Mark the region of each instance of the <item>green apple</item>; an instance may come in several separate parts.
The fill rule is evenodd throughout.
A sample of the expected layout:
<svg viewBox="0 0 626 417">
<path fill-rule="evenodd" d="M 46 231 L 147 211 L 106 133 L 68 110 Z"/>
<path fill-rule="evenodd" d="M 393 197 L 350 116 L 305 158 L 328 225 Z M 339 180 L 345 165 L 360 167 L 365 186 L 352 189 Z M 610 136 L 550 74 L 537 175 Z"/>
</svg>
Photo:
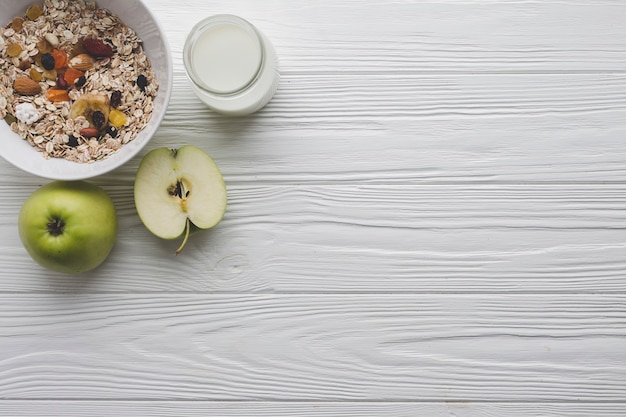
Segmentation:
<svg viewBox="0 0 626 417">
<path fill-rule="evenodd" d="M 25 201 L 20 211 L 18 221 L 19 236 L 27 251 L 34 260 L 42 266 L 60 272 L 78 274 L 94 269 L 108 257 L 114 245 L 117 235 L 117 218 L 114 204 L 105 191 L 93 184 L 83 181 L 54 181 L 39 188 Z"/>
<path fill-rule="evenodd" d="M 136 174 L 134 189 L 134 196 L 137 212 L 141 220 L 148 230 L 158 237 L 165 239 L 174 239 L 183 237 L 182 243 L 175 253 L 180 253 L 188 240 L 191 230 L 212 228 L 220 222 L 226 210 L 227 200 L 227 192 L 221 172 L 213 160 L 204 150 L 192 145 L 186 145 L 178 149 L 158 148 L 151 151 L 142 159 Z"/>
</svg>

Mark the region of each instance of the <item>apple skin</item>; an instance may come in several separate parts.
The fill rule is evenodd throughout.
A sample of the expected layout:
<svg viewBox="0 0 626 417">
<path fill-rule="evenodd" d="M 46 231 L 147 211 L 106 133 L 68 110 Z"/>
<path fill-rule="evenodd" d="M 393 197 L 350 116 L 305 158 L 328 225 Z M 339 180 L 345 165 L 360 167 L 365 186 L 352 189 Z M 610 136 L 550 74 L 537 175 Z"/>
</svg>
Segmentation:
<svg viewBox="0 0 626 417">
<path fill-rule="evenodd" d="M 118 227 L 115 206 L 105 191 L 93 184 L 83 181 L 54 181 L 39 188 L 25 201 L 20 211 L 18 221 L 19 236 L 29 255 L 41 266 L 61 273 L 79 274 L 96 268 L 108 257 L 116 241 Z M 49 224 L 60 219 L 64 224 L 63 231 L 57 236 L 50 233 Z"/>
</svg>

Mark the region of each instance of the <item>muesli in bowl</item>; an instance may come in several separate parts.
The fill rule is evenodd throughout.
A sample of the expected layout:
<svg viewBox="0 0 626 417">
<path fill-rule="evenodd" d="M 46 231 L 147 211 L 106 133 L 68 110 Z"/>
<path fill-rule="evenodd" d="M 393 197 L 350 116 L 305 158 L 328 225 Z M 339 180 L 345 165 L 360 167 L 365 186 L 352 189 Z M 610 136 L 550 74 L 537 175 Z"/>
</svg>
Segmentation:
<svg viewBox="0 0 626 417">
<path fill-rule="evenodd" d="M 23 16 L 16 16 L 3 31 L 1 40 L 0 69 L 2 75 L 0 107 L 0 115 L 11 125 L 11 129 L 42 153 L 45 158 L 63 158 L 79 163 L 93 162 L 108 157 L 134 138 L 150 119 L 158 86 L 158 82 L 138 36 L 114 14 L 92 2 L 47 0 L 42 4 L 36 4 L 29 7 Z"/>
<path fill-rule="evenodd" d="M 168 46 L 159 25 L 141 0 L 48 0 L 25 4 L 20 0 L 8 0 L 0 15 L 7 23 L 0 31 L 0 117 L 7 123 L 0 122 L 0 156 L 30 173 L 53 179 L 78 179 L 92 177 L 109 171 L 125 163 L 149 141 L 163 118 L 171 92 L 172 65 Z"/>
</svg>

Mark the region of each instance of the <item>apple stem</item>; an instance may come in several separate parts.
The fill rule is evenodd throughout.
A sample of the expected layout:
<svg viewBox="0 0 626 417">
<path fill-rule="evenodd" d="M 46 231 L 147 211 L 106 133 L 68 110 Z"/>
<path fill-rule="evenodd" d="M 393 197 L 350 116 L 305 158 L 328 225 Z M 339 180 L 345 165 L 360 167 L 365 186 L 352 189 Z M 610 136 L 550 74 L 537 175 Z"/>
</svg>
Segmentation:
<svg viewBox="0 0 626 417">
<path fill-rule="evenodd" d="M 176 255 L 177 255 L 182 251 L 186 244 L 190 235 L 190 221 L 188 217 L 186 220 L 185 233 L 185 235 L 183 241 L 179 247 L 176 251 Z"/>
</svg>

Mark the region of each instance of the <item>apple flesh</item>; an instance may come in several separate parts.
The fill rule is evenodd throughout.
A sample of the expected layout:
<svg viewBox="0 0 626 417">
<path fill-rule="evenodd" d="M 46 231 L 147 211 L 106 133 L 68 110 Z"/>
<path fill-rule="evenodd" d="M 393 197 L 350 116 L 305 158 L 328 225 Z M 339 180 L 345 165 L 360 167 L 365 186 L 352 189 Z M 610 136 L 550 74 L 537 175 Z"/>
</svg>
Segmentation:
<svg viewBox="0 0 626 417">
<path fill-rule="evenodd" d="M 176 253 L 180 253 L 186 243 L 192 229 L 209 229 L 218 224 L 224 216 L 227 203 L 227 192 L 221 172 L 213 160 L 204 150 L 192 145 L 185 145 L 178 149 L 158 148 L 151 151 L 143 158 L 136 174 L 134 189 L 134 196 L 137 212 L 141 220 L 148 230 L 158 237 L 165 239 L 175 239 L 184 236 L 183 241 Z"/>
<path fill-rule="evenodd" d="M 37 263 L 46 268 L 63 273 L 79 274 L 96 268 L 109 256 L 117 237 L 117 218 L 114 204 L 105 191 L 93 184 L 83 181 L 54 181 L 41 187 L 31 194 L 22 206 L 18 219 L 19 236 L 27 252 Z"/>
</svg>

